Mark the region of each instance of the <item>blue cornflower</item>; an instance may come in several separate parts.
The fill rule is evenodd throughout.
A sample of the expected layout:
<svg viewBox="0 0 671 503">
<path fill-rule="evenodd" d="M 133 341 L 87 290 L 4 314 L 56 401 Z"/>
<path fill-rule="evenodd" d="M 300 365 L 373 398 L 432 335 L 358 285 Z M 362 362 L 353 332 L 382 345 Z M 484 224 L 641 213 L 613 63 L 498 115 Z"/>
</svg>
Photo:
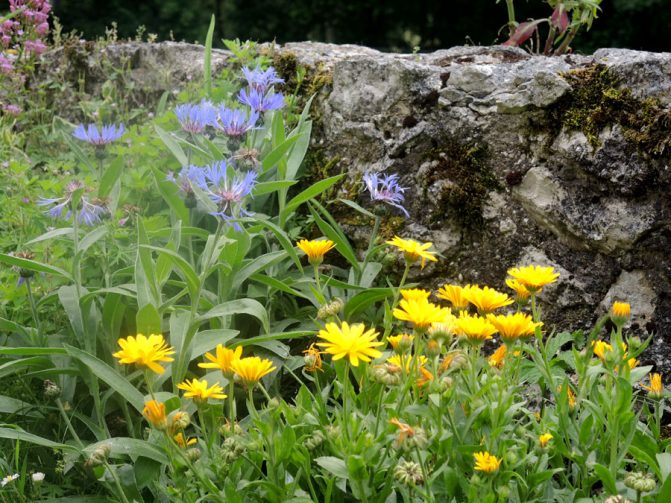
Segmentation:
<svg viewBox="0 0 671 503">
<path fill-rule="evenodd" d="M 205 190 L 207 186 L 203 172 L 203 168 L 191 165 L 183 168 L 177 176 L 171 172 L 166 176 L 166 180 L 170 181 L 176 184 L 183 193 L 188 194 L 193 194 L 193 185 L 196 185 Z"/>
<path fill-rule="evenodd" d="M 218 107 L 218 121 L 215 126 L 227 135 L 233 137 L 241 136 L 251 129 L 255 126 L 259 116 L 258 112 L 253 110 L 247 111 L 239 109 L 232 109 L 222 105 Z"/>
<path fill-rule="evenodd" d="M 409 213 L 401 204 L 404 200 L 403 192 L 407 189 L 398 185 L 398 174 L 380 176 L 378 173 L 372 172 L 364 174 L 363 178 L 366 188 L 370 194 L 371 200 L 383 202 L 399 209 L 404 213 L 406 217 L 409 217 Z"/>
<path fill-rule="evenodd" d="M 256 182 L 257 172 L 249 171 L 244 174 L 238 173 L 232 170 L 225 161 L 219 161 L 203 168 L 203 175 L 206 186 L 205 190 L 210 198 L 217 206 L 218 211 L 210 213 L 227 221 L 242 216 L 252 215 L 244 209 L 244 199 L 251 194 Z M 237 231 L 241 229 L 237 222 L 233 224 Z"/>
<path fill-rule="evenodd" d="M 190 133 L 198 134 L 203 132 L 209 126 L 215 126 L 217 117 L 216 110 L 212 103 L 204 99 L 200 104 L 183 104 L 175 107 L 175 113 L 183 130 Z"/>
<path fill-rule="evenodd" d="M 99 147 L 104 146 L 120 138 L 126 132 L 123 123 L 118 126 L 110 124 L 111 125 L 103 125 L 99 131 L 98 128 L 95 124 L 89 124 L 87 127 L 81 124 L 73 131 L 73 136 L 78 139 Z"/>
<path fill-rule="evenodd" d="M 281 93 L 271 94 L 266 94 L 254 89 L 241 89 L 238 98 L 240 102 L 248 106 L 253 110 L 260 112 L 279 109 L 284 107 L 284 97 Z"/>
<path fill-rule="evenodd" d="M 246 79 L 250 88 L 258 91 L 263 95 L 271 85 L 279 83 L 284 83 L 284 79 L 280 78 L 273 67 L 270 67 L 264 71 L 258 65 L 253 70 L 247 67 L 243 67 L 242 71 L 245 79 Z"/>
<path fill-rule="evenodd" d="M 40 206 L 53 206 L 45 212 L 52 218 L 68 220 L 72 217 L 72 210 L 71 205 L 74 192 L 85 187 L 79 182 L 70 182 L 66 188 L 65 195 L 60 198 L 40 198 L 37 203 Z M 79 202 L 79 207 L 76 214 L 77 222 L 85 225 L 92 226 L 100 222 L 102 218 L 108 211 L 102 202 L 98 200 L 91 201 L 86 195 L 82 195 Z"/>
</svg>

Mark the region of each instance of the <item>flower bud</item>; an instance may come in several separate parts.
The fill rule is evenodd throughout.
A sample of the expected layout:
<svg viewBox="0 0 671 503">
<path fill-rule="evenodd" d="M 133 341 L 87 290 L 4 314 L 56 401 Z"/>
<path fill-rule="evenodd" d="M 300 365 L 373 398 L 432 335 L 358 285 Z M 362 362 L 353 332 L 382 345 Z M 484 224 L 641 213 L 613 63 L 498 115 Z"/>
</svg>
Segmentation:
<svg viewBox="0 0 671 503">
<path fill-rule="evenodd" d="M 194 447 L 188 449 L 185 454 L 186 456 L 192 463 L 200 459 L 201 455 L 202 454 L 200 449 L 196 447 Z"/>
<path fill-rule="evenodd" d="M 610 317 L 612 322 L 619 328 L 623 326 L 629 319 L 631 315 L 631 307 L 629 303 L 623 302 L 614 302 L 611 308 L 610 313 Z"/>
<path fill-rule="evenodd" d="M 338 298 L 334 298 L 328 303 L 321 306 L 318 311 L 317 315 L 317 319 L 322 320 L 326 320 L 333 317 L 337 316 L 343 308 L 344 304 L 342 300 Z"/>
<path fill-rule="evenodd" d="M 654 478 L 651 474 L 639 472 L 632 472 L 627 474 L 624 480 L 625 486 L 633 489 L 638 492 L 649 492 L 654 490 L 657 486 L 656 482 Z"/>
<path fill-rule="evenodd" d="M 31 478 L 34 486 L 38 486 L 44 481 L 45 475 L 43 472 L 36 472 L 31 475 Z"/>
<path fill-rule="evenodd" d="M 244 431 L 239 424 L 235 421 L 233 428 L 231 429 L 230 423 L 231 422 L 227 421 L 219 427 L 219 432 L 223 437 L 228 437 L 232 435 L 243 435 Z"/>
<path fill-rule="evenodd" d="M 385 364 L 369 367 L 371 381 L 389 386 L 394 386 L 399 384 L 401 380 L 402 369 L 396 365 L 385 363 Z"/>
<path fill-rule="evenodd" d="M 614 495 L 610 496 L 604 500 L 604 503 L 632 503 L 632 502 L 623 496 L 619 495 Z"/>
<path fill-rule="evenodd" d="M 414 487 L 418 485 L 422 485 L 424 481 L 422 474 L 420 465 L 418 463 L 411 461 L 401 461 L 394 469 L 394 477 L 401 483 L 409 487 Z"/>
<path fill-rule="evenodd" d="M 435 339 L 429 339 L 426 346 L 426 354 L 431 358 L 433 358 L 439 355 L 441 351 L 441 345 L 439 341 Z"/>
<path fill-rule="evenodd" d="M 170 431 L 175 434 L 177 431 L 186 429 L 190 424 L 190 418 L 189 414 L 185 411 L 179 411 L 179 410 L 172 413 L 170 419 Z"/>
<path fill-rule="evenodd" d="M 43 384 L 44 384 L 44 394 L 45 398 L 52 400 L 59 398 L 61 394 L 61 388 L 57 384 L 50 380 L 45 380 Z"/>
<path fill-rule="evenodd" d="M 325 434 L 320 430 L 315 430 L 310 436 L 305 439 L 304 444 L 306 448 L 310 451 L 314 450 L 321 446 L 326 439 Z"/>
<path fill-rule="evenodd" d="M 111 452 L 111 447 L 107 444 L 102 444 L 92 451 L 88 459 L 84 465 L 91 468 L 104 464 L 109 456 Z"/>
</svg>

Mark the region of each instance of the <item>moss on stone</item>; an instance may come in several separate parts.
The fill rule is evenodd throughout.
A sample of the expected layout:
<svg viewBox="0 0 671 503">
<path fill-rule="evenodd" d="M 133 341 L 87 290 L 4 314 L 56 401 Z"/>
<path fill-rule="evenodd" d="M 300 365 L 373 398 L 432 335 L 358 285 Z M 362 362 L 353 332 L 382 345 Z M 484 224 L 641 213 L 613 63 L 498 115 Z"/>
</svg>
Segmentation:
<svg viewBox="0 0 671 503">
<path fill-rule="evenodd" d="M 446 218 L 452 218 L 465 230 L 474 230 L 482 226 L 484 221 L 482 210 L 487 201 L 489 191 L 500 190 L 501 186 L 488 162 L 488 146 L 481 144 L 465 144 L 451 140 L 429 153 L 428 159 L 435 161 L 434 165 L 428 172 L 422 183 L 423 198 L 431 200 L 431 206 L 436 209 L 431 213 L 429 224 L 434 224 Z M 437 194 L 431 189 L 435 183 L 440 188 Z"/>
<path fill-rule="evenodd" d="M 312 96 L 316 94 L 324 87 L 332 84 L 332 73 L 326 69 L 323 63 L 319 62 L 316 66 L 300 64 L 295 53 L 288 51 L 273 51 L 270 55 L 272 58 L 272 63 L 278 74 L 285 82 L 279 89 L 288 94 L 296 93 L 299 98 L 301 107 Z"/>
<path fill-rule="evenodd" d="M 595 148 L 599 146 L 599 134 L 606 127 L 618 124 L 622 127 L 625 138 L 643 152 L 657 156 L 662 155 L 671 141 L 671 112 L 664 109 L 655 98 L 639 99 L 633 96 L 630 88 L 621 87 L 620 80 L 604 65 L 593 65 L 588 67 L 572 70 L 561 75 L 572 85 L 571 91 L 551 110 L 551 116 L 557 128 L 563 127 L 570 130 L 579 130 L 584 133 L 591 145 Z"/>
</svg>

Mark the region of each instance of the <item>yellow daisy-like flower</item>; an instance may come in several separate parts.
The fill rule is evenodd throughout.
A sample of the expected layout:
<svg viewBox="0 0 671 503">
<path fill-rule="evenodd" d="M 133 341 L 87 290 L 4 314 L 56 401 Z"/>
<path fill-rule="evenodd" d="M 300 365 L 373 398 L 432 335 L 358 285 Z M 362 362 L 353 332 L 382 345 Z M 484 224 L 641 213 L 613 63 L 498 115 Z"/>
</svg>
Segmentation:
<svg viewBox="0 0 671 503">
<path fill-rule="evenodd" d="M 304 239 L 298 242 L 297 245 L 308 257 L 311 264 L 315 265 L 319 265 L 323 260 L 324 255 L 330 250 L 335 247 L 335 243 L 330 240 L 313 240 L 309 241 Z"/>
<path fill-rule="evenodd" d="M 529 265 L 522 267 L 509 269 L 507 273 L 525 287 L 532 293 L 536 293 L 544 286 L 555 282 L 559 276 L 559 273 L 555 272 L 553 267 L 549 266 Z"/>
<path fill-rule="evenodd" d="M 631 315 L 631 307 L 629 303 L 623 302 L 614 302 L 611 308 L 610 313 L 611 320 L 615 325 L 620 327 L 626 323 L 629 319 Z"/>
<path fill-rule="evenodd" d="M 512 304 L 514 300 L 510 298 L 507 294 L 500 292 L 489 287 L 480 287 L 476 285 L 469 285 L 463 289 L 463 295 L 469 302 L 475 306 L 480 314 L 487 314 L 499 308 Z"/>
<path fill-rule="evenodd" d="M 553 439 L 553 435 L 550 433 L 544 433 L 539 436 L 539 446 L 540 444 L 541 448 L 545 448 L 548 445 L 549 441 Z"/>
<path fill-rule="evenodd" d="M 426 251 L 433 246 L 431 242 L 424 243 L 422 244 L 416 241 L 409 239 L 408 240 L 395 236 L 392 240 L 385 242 L 388 244 L 396 247 L 403 252 L 407 262 L 411 264 L 415 262 L 421 258 L 421 268 L 423 269 L 427 260 L 436 262 L 435 252 Z"/>
<path fill-rule="evenodd" d="M 164 403 L 155 400 L 151 400 L 146 402 L 143 409 L 143 415 L 151 425 L 160 430 L 164 430 L 167 426 L 166 408 Z"/>
<path fill-rule="evenodd" d="M 658 373 L 651 373 L 650 376 L 650 386 L 648 386 L 641 384 L 641 387 L 647 390 L 650 397 L 652 398 L 659 399 L 663 397 L 664 391 L 664 386 L 662 380 L 662 375 Z"/>
<path fill-rule="evenodd" d="M 443 323 L 451 314 L 450 310 L 434 304 L 425 299 L 423 300 L 408 300 L 402 299 L 399 303 L 400 308 L 394 308 L 393 315 L 399 320 L 411 322 L 415 328 L 422 330 L 427 328 L 434 323 Z"/>
<path fill-rule="evenodd" d="M 420 371 L 421 376 L 417 378 L 416 383 L 419 388 L 423 387 L 432 381 L 434 378 L 433 374 L 430 372 L 424 367 L 420 367 L 419 371 Z"/>
<path fill-rule="evenodd" d="M 186 439 L 183 433 L 181 432 L 180 432 L 173 436 L 173 438 L 176 443 L 180 448 L 184 449 L 188 446 L 193 445 L 197 443 L 197 439 L 193 437 Z"/>
<path fill-rule="evenodd" d="M 119 339 L 118 344 L 122 349 L 112 355 L 119 360 L 120 364 L 136 364 L 140 366 L 148 368 L 159 375 L 164 372 L 164 368 L 156 362 L 172 362 L 174 359 L 169 356 L 175 353 L 174 349 L 167 345 L 163 335 L 152 334 L 148 337 L 138 333 L 136 337 L 130 336 L 125 339 Z"/>
<path fill-rule="evenodd" d="M 457 320 L 457 330 L 459 334 L 467 337 L 470 342 L 477 344 L 482 343 L 486 340 L 492 338 L 492 336 L 497 330 L 486 318 L 478 316 L 473 316 L 463 313 Z"/>
<path fill-rule="evenodd" d="M 507 278 L 505 282 L 507 286 L 515 292 L 516 296 L 519 301 L 525 301 L 529 298 L 530 294 L 529 290 L 522 284 L 516 280 L 511 278 Z"/>
<path fill-rule="evenodd" d="M 449 342 L 456 331 L 456 325 L 457 319 L 453 314 L 449 314 L 440 322 L 432 323 L 427 333 L 432 338 L 440 341 L 444 343 Z"/>
<path fill-rule="evenodd" d="M 333 360 L 338 360 L 347 357 L 352 366 L 358 366 L 360 360 L 367 362 L 382 355 L 380 351 L 375 348 L 384 344 L 375 340 L 378 334 L 373 328 L 366 331 L 365 325 L 360 323 L 350 325 L 346 322 L 342 322 L 341 327 L 334 323 L 328 323 L 325 328 L 319 331 L 318 337 L 328 342 L 317 343 L 317 345 L 323 347 L 326 353 L 333 355 Z"/>
<path fill-rule="evenodd" d="M 231 364 L 234 370 L 246 387 L 253 386 L 260 381 L 263 377 L 276 369 L 273 365 L 272 361 L 268 359 L 262 359 L 258 357 L 247 357 L 235 361 Z"/>
<path fill-rule="evenodd" d="M 494 326 L 501 336 L 502 340 L 508 344 L 513 344 L 516 340 L 526 338 L 534 334 L 536 328 L 542 326 L 543 322 L 534 322 L 530 315 L 519 312 L 513 314 L 501 315 L 488 314 L 487 320 Z"/>
<path fill-rule="evenodd" d="M 406 373 L 411 371 L 412 367 L 421 368 L 429 361 L 424 355 L 420 355 L 418 360 L 414 357 L 407 356 L 403 355 L 394 355 L 387 359 L 387 362 L 396 366 L 404 369 Z"/>
<path fill-rule="evenodd" d="M 464 288 L 458 285 L 447 284 L 438 289 L 437 294 L 436 292 L 437 297 L 449 301 L 452 305 L 453 309 L 460 311 L 468 308 L 469 303 L 468 299 L 464 295 Z"/>
<path fill-rule="evenodd" d="M 602 340 L 598 340 L 593 343 L 593 352 L 600 360 L 604 361 L 607 355 L 607 353 L 612 352 L 613 349 L 611 345 Z"/>
<path fill-rule="evenodd" d="M 422 289 L 413 288 L 415 289 L 401 289 L 400 292 L 403 299 L 408 300 L 420 300 L 424 299 L 427 300 L 432 292 Z"/>
<path fill-rule="evenodd" d="M 496 472 L 499 468 L 501 464 L 502 460 L 492 455 L 485 451 L 482 452 L 474 453 L 475 463 L 475 470 L 484 472 L 488 473 L 492 473 Z"/>
<path fill-rule="evenodd" d="M 403 353 L 407 351 L 413 346 L 414 336 L 409 334 L 397 334 L 399 335 L 391 336 L 387 337 L 387 340 L 395 351 L 399 353 Z"/>
<path fill-rule="evenodd" d="M 223 393 L 223 388 L 218 384 L 214 384 L 208 388 L 208 382 L 205 380 L 192 379 L 190 382 L 188 379 L 178 385 L 176 387 L 185 391 L 184 396 L 186 398 L 191 398 L 195 401 L 201 403 L 206 402 L 209 398 L 218 399 L 223 399 L 227 398 L 227 395 Z"/>
<path fill-rule="evenodd" d="M 507 345 L 502 345 L 489 357 L 488 362 L 492 367 L 498 368 L 502 368 L 507 350 Z"/>
<path fill-rule="evenodd" d="M 233 374 L 232 361 L 241 359 L 242 351 L 242 346 L 239 346 L 234 349 L 225 348 L 222 344 L 218 344 L 216 348 L 216 355 L 213 355 L 209 352 L 205 354 L 205 358 L 211 362 L 209 363 L 199 363 L 198 367 L 202 368 L 219 369 L 225 377 L 230 378 Z"/>
</svg>

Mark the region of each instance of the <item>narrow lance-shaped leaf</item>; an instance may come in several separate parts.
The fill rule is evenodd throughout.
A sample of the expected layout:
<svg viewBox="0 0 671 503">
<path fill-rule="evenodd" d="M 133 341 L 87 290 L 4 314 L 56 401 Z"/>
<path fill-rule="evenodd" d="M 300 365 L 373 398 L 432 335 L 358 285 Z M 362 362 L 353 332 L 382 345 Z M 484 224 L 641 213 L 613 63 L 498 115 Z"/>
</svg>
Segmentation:
<svg viewBox="0 0 671 503">
<path fill-rule="evenodd" d="M 508 40 L 501 45 L 505 46 L 520 46 L 526 42 L 535 32 L 540 24 L 547 21 L 547 19 L 541 19 L 528 22 L 520 23 L 514 32 Z"/>
</svg>

